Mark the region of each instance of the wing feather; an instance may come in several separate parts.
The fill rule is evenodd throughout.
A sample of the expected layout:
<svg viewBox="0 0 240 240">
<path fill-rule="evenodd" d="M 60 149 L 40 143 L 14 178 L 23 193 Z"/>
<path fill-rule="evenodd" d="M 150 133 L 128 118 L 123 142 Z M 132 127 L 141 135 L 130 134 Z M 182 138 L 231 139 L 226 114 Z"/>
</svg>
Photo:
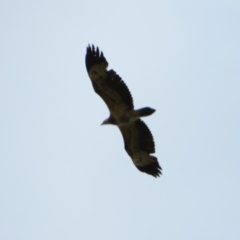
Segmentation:
<svg viewBox="0 0 240 240">
<path fill-rule="evenodd" d="M 122 134 L 124 140 L 124 144 L 126 152 L 128 153 L 136 167 L 141 171 L 151 175 L 157 178 L 161 173 L 161 168 L 156 157 L 149 154 L 156 152 L 155 151 L 155 146 L 153 137 L 148 127 L 143 121 L 140 119 L 132 123 L 125 125 L 119 127 Z"/>
<path fill-rule="evenodd" d="M 140 150 L 145 151 L 150 154 L 151 153 L 155 153 L 155 145 L 153 137 L 151 132 L 147 126 L 143 121 L 140 120 L 135 122 L 135 126 L 137 131 L 138 137 L 137 136 L 138 146 Z"/>
<path fill-rule="evenodd" d="M 106 66 L 105 69 L 107 68 L 108 64 L 108 63 L 102 52 L 100 52 L 98 46 L 95 50 L 95 46 L 93 44 L 91 48 L 90 44 L 87 48 L 87 53 L 85 59 L 85 60 L 87 71 L 88 72 L 90 71 L 91 67 L 95 66 L 93 65 L 104 64 Z"/>
<path fill-rule="evenodd" d="M 129 90 L 127 86 L 124 82 L 119 75 L 118 76 L 114 70 L 109 70 L 107 73 L 105 81 L 106 83 L 112 91 L 116 92 L 119 96 L 124 104 L 129 107 L 132 108 L 133 108 L 133 99 Z"/>
<path fill-rule="evenodd" d="M 90 44 L 87 48 L 87 52 L 85 60 L 88 73 L 93 85 L 95 91 L 104 101 L 108 107 L 111 113 L 118 112 L 122 111 L 127 108 L 133 108 L 133 100 L 130 92 L 127 86 L 121 78 L 114 70 L 107 70 L 108 63 L 102 52 L 101 53 L 97 47 L 96 50 L 93 44 L 91 48 Z"/>
</svg>

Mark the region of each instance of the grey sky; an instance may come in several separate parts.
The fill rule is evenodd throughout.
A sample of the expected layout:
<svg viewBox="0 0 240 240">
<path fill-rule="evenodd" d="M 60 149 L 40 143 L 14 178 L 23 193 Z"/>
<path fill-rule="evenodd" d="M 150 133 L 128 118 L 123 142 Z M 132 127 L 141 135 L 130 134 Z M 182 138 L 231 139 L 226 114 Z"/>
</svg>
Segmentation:
<svg viewBox="0 0 240 240">
<path fill-rule="evenodd" d="M 240 1 L 234 1 L 116 1 L 51 1 L 1 1 L 0 6 L 0 164 L 0 240 L 63 240 L 68 239 L 161 240 L 240 240 L 240 193 L 239 189 L 240 177 L 240 110 L 240 66 Z M 103 51 L 109 63 L 109 68 L 115 70 L 127 84 L 133 96 L 136 108 L 147 106 L 157 109 L 156 113 L 144 120 L 152 131 L 156 144 L 156 154 L 163 169 L 163 177 L 156 179 L 137 170 L 124 150 L 122 136 L 115 126 L 100 126 L 101 122 L 108 117 L 108 109 L 100 98 L 94 93 L 85 68 L 85 52 L 88 43 L 93 43 Z"/>
</svg>

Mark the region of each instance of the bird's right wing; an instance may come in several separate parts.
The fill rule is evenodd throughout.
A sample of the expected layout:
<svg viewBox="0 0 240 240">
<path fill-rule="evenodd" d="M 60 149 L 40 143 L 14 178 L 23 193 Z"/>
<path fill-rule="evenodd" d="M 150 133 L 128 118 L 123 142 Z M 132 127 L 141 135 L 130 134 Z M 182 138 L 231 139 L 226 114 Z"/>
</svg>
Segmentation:
<svg viewBox="0 0 240 240">
<path fill-rule="evenodd" d="M 87 52 L 85 61 L 88 74 L 92 82 L 93 87 L 95 91 L 104 101 L 108 107 L 110 112 L 114 115 L 127 109 L 133 109 L 133 100 L 130 92 L 128 88 L 124 82 L 119 75 L 117 75 L 115 71 L 111 70 L 107 71 L 108 63 L 102 52 L 97 48 L 89 46 L 87 48 Z"/>
</svg>

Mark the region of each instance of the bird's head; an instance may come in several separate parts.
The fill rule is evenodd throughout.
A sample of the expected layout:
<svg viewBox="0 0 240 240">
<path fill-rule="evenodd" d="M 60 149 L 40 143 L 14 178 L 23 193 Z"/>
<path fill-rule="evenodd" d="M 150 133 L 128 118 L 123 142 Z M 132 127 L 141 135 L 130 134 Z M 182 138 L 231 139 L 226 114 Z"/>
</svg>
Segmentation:
<svg viewBox="0 0 240 240">
<path fill-rule="evenodd" d="M 101 125 L 111 124 L 116 125 L 117 125 L 116 122 L 116 121 L 111 115 L 110 117 L 103 121 Z"/>
<path fill-rule="evenodd" d="M 107 121 L 109 120 L 108 119 L 104 120 L 101 124 L 102 125 L 111 124 Z"/>
</svg>

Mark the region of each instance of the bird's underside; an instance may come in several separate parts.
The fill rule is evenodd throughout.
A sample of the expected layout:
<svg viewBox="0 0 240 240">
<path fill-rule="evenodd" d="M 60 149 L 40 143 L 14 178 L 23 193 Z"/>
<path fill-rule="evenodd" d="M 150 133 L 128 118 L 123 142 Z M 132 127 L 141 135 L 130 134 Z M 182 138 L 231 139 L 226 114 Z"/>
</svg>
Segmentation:
<svg viewBox="0 0 240 240">
<path fill-rule="evenodd" d="M 161 168 L 156 157 L 150 154 L 155 153 L 155 146 L 153 136 L 145 123 L 139 118 L 151 115 L 155 110 L 151 108 L 147 107 L 136 110 L 134 110 L 133 100 L 130 91 L 119 75 L 118 76 L 114 70 L 107 70 L 108 63 L 103 54 L 99 49 L 89 45 L 87 48 L 86 60 L 86 67 L 94 89 L 97 94 L 101 97 L 106 104 L 110 112 L 109 118 L 104 121 L 103 124 L 112 124 L 118 126 L 123 136 L 125 149 L 131 158 L 136 167 L 141 171 L 151 175 L 155 177 L 159 177 L 161 173 Z"/>
</svg>

